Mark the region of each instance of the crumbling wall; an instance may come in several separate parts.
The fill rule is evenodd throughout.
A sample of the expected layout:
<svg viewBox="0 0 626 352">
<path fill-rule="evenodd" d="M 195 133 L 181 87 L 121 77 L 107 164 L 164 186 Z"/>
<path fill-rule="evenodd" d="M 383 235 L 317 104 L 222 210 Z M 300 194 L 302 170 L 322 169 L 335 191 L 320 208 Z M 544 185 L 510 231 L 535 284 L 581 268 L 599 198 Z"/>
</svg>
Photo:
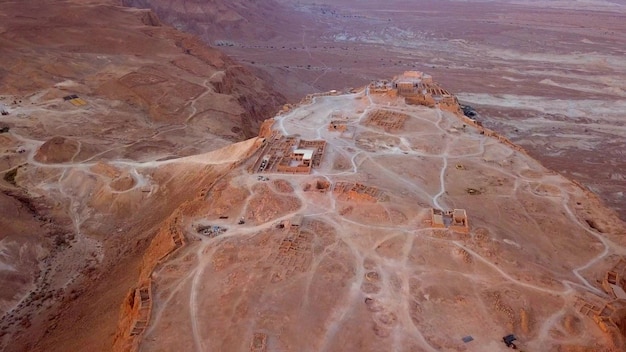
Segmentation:
<svg viewBox="0 0 626 352">
<path fill-rule="evenodd" d="M 577 301 L 575 305 L 577 309 L 581 314 L 590 318 L 595 322 L 602 332 L 606 334 L 613 348 L 618 348 L 621 352 L 626 346 L 626 329 L 624 328 L 626 321 L 626 300 L 613 300 L 602 304 L 598 296 L 591 297 L 587 295 L 577 297 Z"/>
<path fill-rule="evenodd" d="M 329 181 L 325 179 L 321 178 L 308 183 L 305 183 L 303 187 L 303 191 L 308 192 L 317 192 L 324 193 L 328 191 L 330 189 L 331 185 Z"/>
<path fill-rule="evenodd" d="M 149 323 L 152 305 L 152 285 L 150 277 L 154 269 L 163 262 L 178 249 L 184 247 L 185 241 L 181 223 L 182 209 L 186 208 L 185 204 L 174 213 L 163 225 L 151 242 L 143 258 L 137 285 L 129 291 L 122 305 L 116 335 L 114 339 L 113 351 L 137 351 L 142 333 Z"/>
<path fill-rule="evenodd" d="M 440 102 L 438 103 L 438 107 L 442 110 L 448 111 L 457 114 L 462 114 L 462 110 L 458 101 L 455 96 L 449 95 L 451 96 L 444 96 Z"/>
<path fill-rule="evenodd" d="M 408 117 L 408 115 L 394 111 L 388 110 L 376 110 L 368 114 L 366 124 L 381 127 L 388 131 L 397 130 L 402 129 L 406 120 Z"/>
<path fill-rule="evenodd" d="M 435 107 L 436 103 L 435 99 L 430 95 L 423 95 L 419 94 L 421 95 L 416 95 L 406 96 L 405 99 L 405 103 L 411 105 L 421 105 L 425 106 L 430 107 L 430 108 Z"/>
<path fill-rule="evenodd" d="M 311 167 L 305 165 L 291 166 L 283 164 L 277 166 L 277 171 L 283 173 L 304 174 L 309 174 L 311 170 Z"/>
<path fill-rule="evenodd" d="M 469 234 L 469 225 L 466 211 L 463 209 L 457 209 L 445 211 L 438 209 L 432 208 L 430 212 L 430 219 L 426 221 L 428 222 L 432 228 L 447 228 L 455 232 L 465 234 Z"/>
</svg>

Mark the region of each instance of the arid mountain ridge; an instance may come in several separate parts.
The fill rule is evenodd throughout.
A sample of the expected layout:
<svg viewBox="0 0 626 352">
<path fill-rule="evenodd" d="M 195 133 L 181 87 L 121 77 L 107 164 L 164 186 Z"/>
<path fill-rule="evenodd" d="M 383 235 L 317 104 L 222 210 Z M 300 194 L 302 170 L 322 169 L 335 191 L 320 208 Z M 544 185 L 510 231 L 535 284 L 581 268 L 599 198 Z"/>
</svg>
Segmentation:
<svg viewBox="0 0 626 352">
<path fill-rule="evenodd" d="M 623 60 L 626 44 L 626 3 L 622 1 L 480 1 L 428 0 L 413 2 L 401 0 L 381 1 L 287 1 L 253 2 L 149 1 L 125 0 L 125 4 L 153 9 L 165 22 L 198 35 L 210 45 L 218 46 L 229 55 L 255 69 L 257 74 L 292 101 L 298 101 L 304 94 L 360 86 L 380 77 L 390 77 L 404 70 L 417 70 L 431 73 L 463 102 L 476 108 L 482 123 L 502 133 L 528 150 L 536 158 L 552 169 L 580 182 L 599 195 L 626 221 L 626 159 L 623 153 L 626 132 L 622 112 L 626 107 L 626 67 Z M 220 12 L 230 14 L 222 20 L 210 21 Z"/>
<path fill-rule="evenodd" d="M 9 130 L 0 135 L 1 158 L 0 205 L 5 215 L 0 220 L 0 314 L 0 351 L 125 351 L 140 347 L 128 344 L 128 334 L 140 312 L 132 311 L 145 287 L 157 287 L 158 296 L 152 295 L 155 310 L 182 312 L 175 295 L 187 293 L 186 282 L 204 286 L 203 275 L 224 268 L 208 290 L 219 290 L 221 306 L 197 299 L 212 309 L 230 308 L 254 318 L 254 300 L 260 297 L 270 303 L 278 294 L 292 292 L 266 283 L 265 253 L 281 242 L 280 233 L 272 231 L 274 221 L 283 220 L 300 209 L 327 216 L 304 225 L 314 249 L 314 269 L 307 280 L 296 277 L 297 285 L 323 291 L 324 279 L 336 284 L 368 269 L 360 290 L 373 294 L 379 279 L 388 284 L 384 295 L 407 291 L 416 296 L 430 296 L 444 303 L 461 299 L 443 294 L 440 287 L 411 286 L 391 274 L 403 260 L 413 265 L 425 259 L 418 254 L 430 248 L 430 235 L 441 258 L 453 253 L 453 270 L 482 257 L 463 248 L 504 258 L 516 250 L 505 242 L 526 238 L 526 232 L 510 239 L 481 227 L 480 238 L 494 238 L 476 245 L 436 232 L 413 242 L 409 228 L 420 227 L 430 200 L 464 205 L 465 190 L 459 188 L 420 199 L 419 210 L 399 207 L 393 202 L 356 206 L 345 199 L 326 203 L 333 195 L 308 193 L 298 176 L 277 178 L 264 185 L 246 171 L 267 138 L 280 129 L 315 138 L 328 127 L 307 125 L 307 100 L 275 121 L 261 122 L 274 115 L 287 100 L 271 86 L 280 87 L 267 71 L 245 67 L 193 36 L 161 24 L 163 20 L 185 31 L 215 33 L 217 39 L 234 32 L 243 35 L 259 28 L 256 21 L 282 21 L 278 2 L 209 2 L 210 12 L 198 2 L 170 3 L 176 16 L 117 6 L 117 1 L 0 2 L 0 52 L 4 65 L 0 72 L 0 101 L 10 114 L 0 117 L 0 126 Z M 464 137 L 476 154 L 485 153 L 497 163 L 497 157 L 530 163 L 529 175 L 563 187 L 573 199 L 562 200 L 566 211 L 579 202 L 571 216 L 595 218 L 593 225 L 567 223 L 567 228 L 589 244 L 589 251 L 558 269 L 557 278 L 538 283 L 539 291 L 572 293 L 567 280 L 577 280 L 578 269 L 586 278 L 575 287 L 587 285 L 613 265 L 623 245 L 622 225 L 598 200 L 541 167 L 493 141 L 479 142 L 480 132 L 472 130 Z M 355 182 L 370 182 L 398 197 L 399 205 L 414 204 L 402 182 L 388 184 L 376 179 L 380 160 L 373 156 L 358 160 L 351 146 L 333 151 L 325 165 L 335 182 L 351 174 Z M 437 152 L 415 139 L 403 145 L 392 134 L 367 127 L 355 142 L 360 150 L 395 157 L 411 154 L 425 171 L 424 155 Z M 374 306 L 355 308 L 357 324 L 363 320 L 369 346 L 386 345 L 385 335 L 407 322 L 399 312 L 368 297 Z M 177 327 L 194 332 L 181 341 L 186 346 L 254 346 L 257 335 L 276 345 L 276 335 L 235 329 L 222 341 L 198 341 L 197 329 L 215 324 L 211 334 L 219 334 L 222 321 L 199 318 L 188 328 L 166 313 L 160 322 L 172 321 Z M 517 321 L 530 312 L 539 317 L 553 317 L 543 310 L 528 310 L 527 291 L 537 289 L 529 273 L 520 291 L 507 290 L 504 300 L 524 307 L 512 321 L 501 315 L 494 319 L 539 341 L 551 326 Z M 441 133 L 457 152 L 465 147 L 455 139 L 462 125 L 451 115 L 435 115 L 436 110 L 413 108 L 425 126 L 408 125 L 419 133 Z M 196 232 L 197 219 L 236 223 L 241 213 L 248 223 L 219 240 L 203 238 Z M 545 208 L 556 189 L 528 182 L 524 187 L 525 209 L 531 213 Z M 366 230 L 360 240 L 341 226 L 361 226 L 361 206 L 377 216 L 362 222 L 370 226 L 401 226 L 379 239 L 374 231 Z M 340 106 L 354 105 L 358 111 L 394 104 L 394 109 L 407 109 L 390 100 L 373 101 L 363 92 L 343 99 Z M 573 337 L 594 323 L 577 321 L 571 307 L 563 305 L 563 331 Z M 182 346 L 155 327 L 143 348 L 150 351 L 165 338 L 170 346 Z M 297 40 L 301 34 L 259 30 L 254 35 L 266 40 Z M 485 178 L 495 188 L 517 192 L 510 175 Z M 599 332 L 590 329 L 580 341 L 605 346 Z M 455 345 L 431 333 L 425 340 L 444 349 Z M 277 313 L 260 318 L 259 324 L 283 326 Z M 333 97 L 321 101 L 319 117 L 333 110 Z M 589 233 L 597 226 L 610 241 L 608 245 Z M 194 13 L 199 22 L 177 21 L 177 15 Z M 434 195 L 440 174 L 423 185 Z M 347 220 L 335 229 L 334 206 Z M 306 178 L 314 188 L 325 184 L 326 178 Z M 309 24 L 307 17 L 290 16 L 294 25 Z M 72 93 L 80 97 L 87 105 L 63 100 Z M 478 157 L 468 171 L 480 173 L 483 167 Z M 228 300 L 243 287 L 237 307 Z M 520 263 L 503 260 L 503 271 Z M 373 311 L 375 335 L 371 330 L 368 310 Z M 569 220 L 569 214 L 555 212 L 560 221 Z M 411 315 L 421 309 L 416 300 L 411 306 Z M 330 336 L 327 347 L 342 345 Z M 206 18 L 212 19 L 206 27 L 196 24 Z M 578 351 L 575 340 L 565 351 Z M 439 244 L 449 240 L 455 251 Z M 356 289 L 348 291 L 362 304 Z M 233 338 L 240 331 L 253 334 Z M 535 202 L 533 192 L 545 197 Z M 480 275 L 490 270 L 480 264 Z M 479 217 L 480 227 L 490 222 Z M 554 241 L 567 237 L 562 232 Z M 500 294 L 488 292 L 490 299 Z"/>
</svg>

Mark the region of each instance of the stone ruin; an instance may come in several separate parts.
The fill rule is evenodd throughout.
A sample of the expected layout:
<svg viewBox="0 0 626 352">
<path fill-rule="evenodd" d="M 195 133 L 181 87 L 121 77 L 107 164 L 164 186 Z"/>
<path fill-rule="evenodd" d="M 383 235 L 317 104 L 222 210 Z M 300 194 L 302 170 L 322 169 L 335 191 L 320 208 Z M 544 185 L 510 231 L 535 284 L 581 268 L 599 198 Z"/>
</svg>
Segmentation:
<svg viewBox="0 0 626 352">
<path fill-rule="evenodd" d="M 396 90 L 394 90 L 392 82 L 388 80 L 378 80 L 376 81 L 372 81 L 369 86 L 368 88 L 370 93 L 375 94 L 382 94 L 390 92 L 394 92 Z"/>
<path fill-rule="evenodd" d="M 264 333 L 254 333 L 253 338 L 250 345 L 250 352 L 266 352 L 267 350 L 267 335 Z"/>
<path fill-rule="evenodd" d="M 602 287 L 611 299 L 602 303 L 593 301 L 592 299 L 586 299 L 579 297 L 577 303 L 579 312 L 593 320 L 599 327 L 602 331 L 608 335 L 616 346 L 624 346 L 626 335 L 626 262 L 625 258 L 620 258 L 618 262 L 609 270 L 606 273 L 602 282 Z"/>
<path fill-rule="evenodd" d="M 329 190 L 331 185 L 329 181 L 325 179 L 321 178 L 322 179 L 316 179 L 311 182 L 304 184 L 303 189 L 303 191 L 308 192 L 314 192 L 325 193 Z"/>
<path fill-rule="evenodd" d="M 135 290 L 134 294 L 129 296 L 129 302 L 132 309 L 136 314 L 136 318 L 133 325 L 131 327 L 130 335 L 133 336 L 139 335 L 144 332 L 149 322 L 151 315 L 152 308 L 151 289 L 151 283 L 149 280 L 146 285 Z"/>
<path fill-rule="evenodd" d="M 380 109 L 372 112 L 367 116 L 366 124 L 373 125 L 384 128 L 387 131 L 399 130 L 402 129 L 406 120 L 409 116 L 405 114 L 399 112 L 388 110 L 384 110 Z"/>
<path fill-rule="evenodd" d="M 276 228 L 290 230 L 288 229 L 296 230 L 301 227 L 304 220 L 304 216 L 301 214 L 295 214 L 295 215 L 290 218 L 291 219 L 286 219 L 281 221 L 277 224 Z"/>
<path fill-rule="evenodd" d="M 456 209 L 445 211 L 432 208 L 430 214 L 430 221 L 431 227 L 436 228 L 449 229 L 455 232 L 465 234 L 469 234 L 469 227 L 467 215 L 466 210 L 462 209 Z"/>
<path fill-rule="evenodd" d="M 280 282 L 290 277 L 304 273 L 309 269 L 313 261 L 313 254 L 312 252 L 314 235 L 310 232 L 301 229 L 305 221 L 304 216 L 300 214 L 296 214 L 290 220 L 283 220 L 278 226 L 283 230 L 281 235 L 284 236 L 268 259 L 268 263 L 271 263 L 270 283 L 275 283 Z"/>
<path fill-rule="evenodd" d="M 616 265 L 606 273 L 602 285 L 603 289 L 614 299 L 622 299 L 626 300 L 626 260 L 620 257 L 620 259 Z"/>
<path fill-rule="evenodd" d="M 626 333 L 626 300 L 621 299 L 601 304 L 588 300 L 579 297 L 577 304 L 579 312 L 593 320 L 603 332 L 607 334 L 615 346 L 623 346 Z"/>
<path fill-rule="evenodd" d="M 328 130 L 332 132 L 345 132 L 347 129 L 347 123 L 346 125 L 345 121 L 340 121 L 334 120 L 329 123 Z"/>
</svg>

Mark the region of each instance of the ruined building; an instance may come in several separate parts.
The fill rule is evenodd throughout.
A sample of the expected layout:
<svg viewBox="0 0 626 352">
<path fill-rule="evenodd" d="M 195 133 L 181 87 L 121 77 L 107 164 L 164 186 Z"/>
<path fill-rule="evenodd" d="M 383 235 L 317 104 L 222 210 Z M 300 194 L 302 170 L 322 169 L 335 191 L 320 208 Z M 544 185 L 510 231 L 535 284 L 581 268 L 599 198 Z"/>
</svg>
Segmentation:
<svg viewBox="0 0 626 352">
<path fill-rule="evenodd" d="M 369 202 L 375 202 L 387 200 L 383 192 L 375 186 L 368 186 L 360 183 L 344 182 L 337 182 L 333 188 L 333 192 L 338 199 L 344 201 Z"/>
<path fill-rule="evenodd" d="M 602 283 L 603 289 L 614 299 L 622 299 L 626 300 L 626 259 L 621 258 L 615 266 L 610 270 L 606 274 Z"/>
<path fill-rule="evenodd" d="M 606 273 L 602 282 L 602 287 L 609 296 L 609 300 L 602 303 L 587 299 L 579 298 L 578 305 L 579 312 L 593 320 L 598 325 L 601 330 L 609 336 L 616 346 L 623 346 L 625 342 L 626 330 L 626 259 L 620 258 L 618 262 Z"/>
<path fill-rule="evenodd" d="M 464 234 L 469 234 L 469 227 L 467 215 L 466 210 L 462 209 L 456 209 L 449 211 L 445 211 L 432 208 L 430 215 L 430 221 L 431 227 L 436 228 L 447 228 L 453 231 Z"/>
<path fill-rule="evenodd" d="M 273 136 L 267 139 L 258 158 L 253 167 L 253 172 L 274 172 L 298 174 L 306 174 L 310 173 L 312 168 L 320 166 L 327 142 L 320 140 L 311 141 L 303 140 L 298 140 L 294 137 Z"/>
<path fill-rule="evenodd" d="M 347 126 L 345 122 L 346 121 L 342 121 L 332 120 L 329 124 L 328 129 L 329 131 L 344 132 L 347 130 Z"/>
<path fill-rule="evenodd" d="M 391 82 L 384 80 L 372 82 L 369 87 L 370 93 L 377 94 L 392 92 L 396 92 L 399 96 L 404 97 L 407 104 L 422 105 L 430 107 L 437 106 L 444 110 L 455 112 L 461 111 L 457 98 L 441 87 L 433 81 L 432 76 L 416 71 L 407 71 L 400 75 L 395 77 Z"/>
</svg>

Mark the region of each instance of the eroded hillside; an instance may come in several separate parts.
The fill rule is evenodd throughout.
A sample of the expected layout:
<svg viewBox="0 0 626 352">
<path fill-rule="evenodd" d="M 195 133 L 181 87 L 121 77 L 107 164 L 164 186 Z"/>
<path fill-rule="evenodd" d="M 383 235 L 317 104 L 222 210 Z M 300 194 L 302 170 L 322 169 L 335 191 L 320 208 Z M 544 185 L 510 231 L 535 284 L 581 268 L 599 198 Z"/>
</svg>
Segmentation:
<svg viewBox="0 0 626 352">
<path fill-rule="evenodd" d="M 4 216 L 0 217 L 0 349 L 8 351 L 283 351 L 323 350 L 330 351 L 507 351 L 501 337 L 513 333 L 522 348 L 553 352 L 620 351 L 624 346 L 626 268 L 625 225 L 595 195 L 537 162 L 518 146 L 461 114 L 457 99 L 428 76 L 415 72 L 353 91 L 311 95 L 267 121 L 284 99 L 239 65 L 192 37 L 167 27 L 150 11 L 121 8 L 110 2 L 80 1 L 0 3 L 1 76 L 0 115 L 0 203 Z M 223 25 L 236 22 L 244 29 L 251 25 L 229 11 L 251 11 L 237 1 L 206 12 Z M 251 16 L 264 17 L 267 3 Z"/>
<path fill-rule="evenodd" d="M 417 3 L 404 0 L 342 0 L 206 1 L 184 0 L 124 0 L 127 5 L 153 8 L 167 22 L 197 34 L 210 45 L 220 46 L 227 54 L 257 69 L 266 81 L 294 101 L 312 92 L 361 86 L 381 77 L 390 77 L 404 70 L 420 70 L 432 73 L 465 103 L 474 106 L 478 112 L 477 119 L 521 145 L 549 168 L 578 181 L 600 196 L 626 220 L 626 155 L 622 152 L 626 146 L 624 114 L 626 107 L 626 4 L 623 0 L 605 1 L 504 0 L 494 1 L 468 0 L 422 0 Z M 227 24 L 213 20 L 224 7 L 232 14 L 223 19 L 239 18 Z"/>
<path fill-rule="evenodd" d="M 220 159 L 194 161 L 175 167 L 168 160 L 213 151 L 256 136 L 261 122 L 273 114 L 285 100 L 245 69 L 216 50 L 208 48 L 196 38 L 161 24 L 158 18 L 148 11 L 119 7 L 114 1 L 24 1 L 0 3 L 0 111 L 0 208 L 0 349 L 8 351 L 43 350 L 47 351 L 110 350 L 119 315 L 119 307 L 129 289 L 135 285 L 144 251 L 162 223 L 183 203 L 194 198 L 224 173 L 242 154 L 225 155 Z"/>
</svg>

